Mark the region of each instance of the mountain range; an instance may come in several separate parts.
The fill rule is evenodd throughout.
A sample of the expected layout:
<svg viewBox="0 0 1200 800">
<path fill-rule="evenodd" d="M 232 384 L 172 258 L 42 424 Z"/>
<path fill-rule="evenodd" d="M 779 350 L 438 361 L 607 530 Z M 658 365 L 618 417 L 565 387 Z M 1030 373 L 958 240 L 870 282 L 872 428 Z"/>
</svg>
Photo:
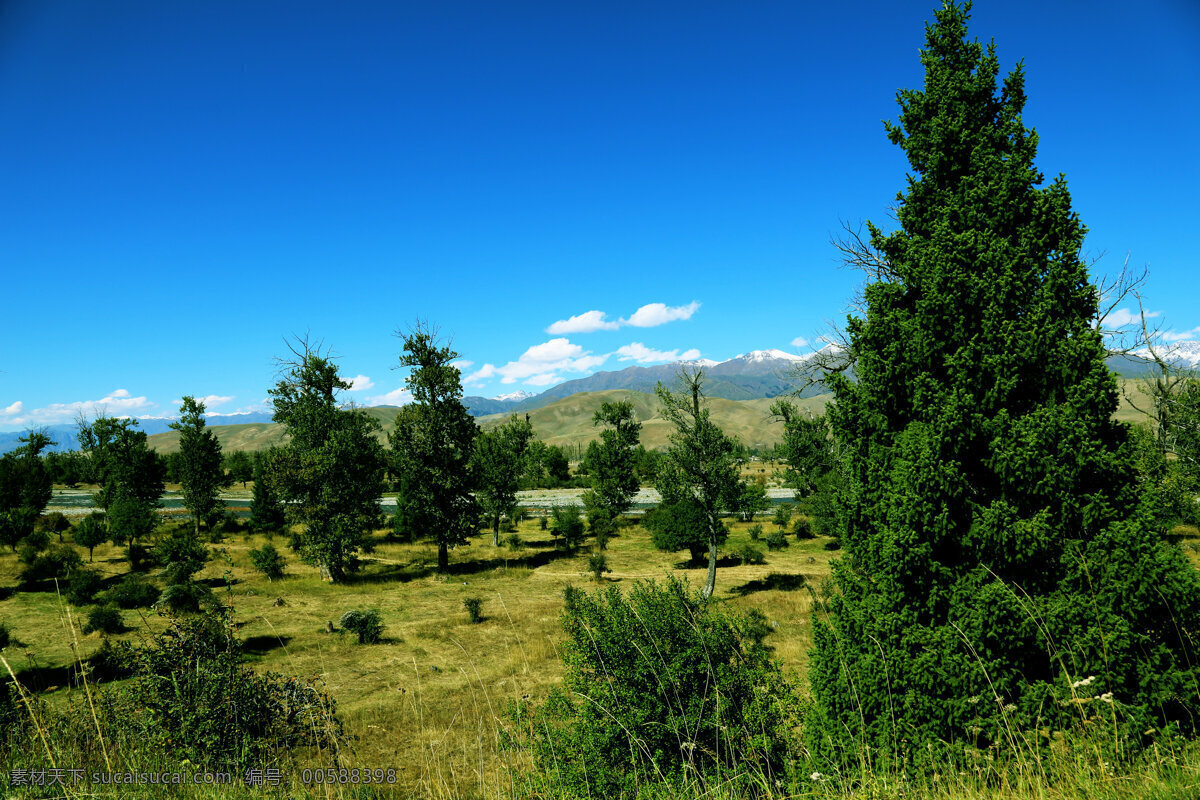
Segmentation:
<svg viewBox="0 0 1200 800">
<path fill-rule="evenodd" d="M 520 391 L 489 398 L 474 396 L 464 397 L 464 404 L 475 417 L 533 412 L 579 394 L 620 390 L 651 395 L 659 382 L 671 388 L 682 367 L 697 367 L 705 370 L 705 390 L 708 397 L 739 402 L 774 398 L 791 394 L 803 386 L 800 398 L 818 397 L 824 390 L 822 384 L 806 382 L 806 375 L 812 375 L 814 354 L 797 355 L 778 350 L 756 350 L 721 362 L 701 360 L 644 366 L 634 365 L 620 370 L 603 372 L 558 384 L 537 395 Z M 1156 367 L 1145 350 L 1128 354 L 1114 355 L 1108 359 L 1109 368 L 1123 378 L 1134 378 L 1153 373 Z M 271 423 L 272 413 L 266 411 L 238 414 L 207 414 L 206 418 L 210 426 L 234 426 L 243 432 L 252 426 L 256 432 Z M 1186 369 L 1200 370 L 1200 341 L 1186 341 L 1163 347 L 1160 352 L 1175 366 Z M 56 445 L 50 449 L 62 451 L 79 448 L 75 424 L 51 425 L 47 430 Z M 140 428 L 151 435 L 171 435 L 169 426 L 175 418 L 139 418 Z M 0 454 L 18 446 L 22 432 L 0 432 Z M 378 410 L 389 423 L 395 412 L 379 406 Z M 753 434 L 764 442 L 773 437 Z"/>
</svg>

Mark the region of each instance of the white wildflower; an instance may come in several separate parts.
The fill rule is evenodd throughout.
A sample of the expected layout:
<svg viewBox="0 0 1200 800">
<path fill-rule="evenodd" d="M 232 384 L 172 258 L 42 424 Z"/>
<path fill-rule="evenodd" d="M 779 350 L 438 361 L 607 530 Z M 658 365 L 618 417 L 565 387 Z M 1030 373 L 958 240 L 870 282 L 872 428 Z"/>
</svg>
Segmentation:
<svg viewBox="0 0 1200 800">
<path fill-rule="evenodd" d="M 1072 689 L 1076 689 L 1089 686 L 1096 680 L 1095 676 L 1091 676 L 1074 682 L 1071 686 Z"/>
</svg>

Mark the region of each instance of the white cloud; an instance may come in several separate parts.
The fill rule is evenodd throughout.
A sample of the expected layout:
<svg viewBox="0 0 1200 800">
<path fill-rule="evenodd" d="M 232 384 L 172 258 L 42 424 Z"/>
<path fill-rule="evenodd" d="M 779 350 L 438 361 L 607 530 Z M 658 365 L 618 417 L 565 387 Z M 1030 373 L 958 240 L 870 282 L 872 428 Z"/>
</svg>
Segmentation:
<svg viewBox="0 0 1200 800">
<path fill-rule="evenodd" d="M 473 361 L 464 359 L 460 359 L 455 361 L 451 362 L 451 366 L 463 371 L 474 365 Z"/>
<path fill-rule="evenodd" d="M 350 380 L 351 385 L 348 391 L 355 392 L 368 390 L 374 387 L 375 383 L 367 376 L 360 374 Z"/>
<path fill-rule="evenodd" d="M 605 311 L 591 310 L 553 323 L 545 329 L 547 333 L 556 335 L 576 333 L 588 333 L 600 330 L 615 330 L 623 326 L 644 327 L 655 327 L 672 321 L 689 319 L 700 308 L 700 303 L 694 301 L 686 306 L 669 307 L 662 303 L 651 303 L 638 308 L 630 317 L 613 321 L 608 319 Z"/>
<path fill-rule="evenodd" d="M 388 393 L 364 398 L 363 404 L 368 407 L 372 406 L 387 405 L 398 406 L 405 405 L 413 401 L 412 394 L 407 388 L 402 386 Z"/>
<path fill-rule="evenodd" d="M 669 307 L 662 303 L 653 303 L 642 306 L 626 320 L 622 320 L 621 323 L 637 327 L 653 327 L 673 321 L 689 319 L 700 307 L 700 303 L 694 301 L 686 306 Z"/>
<path fill-rule="evenodd" d="M 21 413 L 23 406 L 22 401 L 17 401 L 0 411 L 0 414 L 5 415 L 15 415 Z"/>
<path fill-rule="evenodd" d="M 482 366 L 479 370 L 467 376 L 463 379 L 463 384 L 469 384 L 482 382 L 495 376 L 496 372 L 496 368 L 493 364 L 487 363 Z"/>
<path fill-rule="evenodd" d="M 88 418 L 103 414 L 115 417 L 137 416 L 137 412 L 145 412 L 155 408 L 156 404 L 150 401 L 144 396 L 133 397 L 126 389 L 118 389 L 98 400 L 89 400 L 51 404 L 45 407 L 31 410 L 21 417 L 9 420 L 9 424 L 51 425 L 72 422 L 81 415 Z M 20 403 L 16 403 L 4 410 L 7 414 Z"/>
<path fill-rule="evenodd" d="M 516 360 L 499 367 L 489 363 L 464 379 L 465 384 L 477 383 L 500 375 L 502 383 L 511 384 L 519 381 L 532 385 L 543 385 L 561 379 L 555 373 L 562 372 L 586 372 L 604 363 L 609 354 L 595 355 L 565 338 L 555 338 L 541 344 L 530 347 Z"/>
<path fill-rule="evenodd" d="M 1200 325 L 1192 329 L 1183 331 L 1169 331 L 1161 333 L 1161 338 L 1167 342 L 1176 342 L 1200 338 Z"/>
<path fill-rule="evenodd" d="M 799 336 L 792 340 L 791 345 L 796 348 L 803 348 L 808 347 L 810 343 L 809 340 L 801 336 Z"/>
<path fill-rule="evenodd" d="M 211 409 L 227 403 L 234 399 L 234 396 L 227 396 L 209 395 L 198 399 L 202 403 L 203 403 L 207 409 Z"/>
<path fill-rule="evenodd" d="M 616 352 L 620 361 L 634 361 L 638 363 L 648 363 L 678 361 L 690 361 L 700 358 L 701 352 L 695 348 L 684 351 L 681 355 L 678 349 L 667 351 L 659 351 L 651 349 L 640 342 L 633 343 L 620 347 Z"/>
<path fill-rule="evenodd" d="M 1115 329 L 1124 327 L 1133 324 L 1140 324 L 1141 319 L 1140 312 L 1134 312 L 1127 308 L 1122 308 L 1111 311 L 1103 321 L 1103 326 L 1107 329 Z M 1161 312 L 1146 312 L 1144 316 L 1148 319 L 1160 316 Z"/>
<path fill-rule="evenodd" d="M 546 333 L 555 334 L 585 333 L 600 330 L 614 330 L 621 326 L 619 322 L 606 320 L 606 313 L 598 310 L 591 310 L 581 314 L 572 316 L 565 320 L 556 321 L 546 328 Z"/>
</svg>

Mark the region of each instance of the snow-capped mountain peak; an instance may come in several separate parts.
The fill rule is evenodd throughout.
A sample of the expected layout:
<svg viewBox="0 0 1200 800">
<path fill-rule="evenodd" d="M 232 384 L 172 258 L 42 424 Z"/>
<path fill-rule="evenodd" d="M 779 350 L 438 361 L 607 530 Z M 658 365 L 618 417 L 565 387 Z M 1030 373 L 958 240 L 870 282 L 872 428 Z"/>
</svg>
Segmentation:
<svg viewBox="0 0 1200 800">
<path fill-rule="evenodd" d="M 740 354 L 730 361 L 741 360 L 752 363 L 759 363 L 771 360 L 782 360 L 796 362 L 806 360 L 804 356 L 788 353 L 784 351 L 776 349 L 769 349 L 765 350 L 757 350 L 744 354 Z"/>
<path fill-rule="evenodd" d="M 1159 355 L 1166 361 L 1176 366 L 1193 369 L 1200 368 L 1200 341 L 1190 340 L 1176 342 L 1155 348 Z M 1134 351 L 1134 355 L 1149 359 L 1153 357 L 1148 349 Z"/>
<path fill-rule="evenodd" d="M 530 392 L 524 391 L 517 391 L 490 398 L 501 402 L 520 402 L 533 397 L 537 395 Z"/>
<path fill-rule="evenodd" d="M 711 359 L 703 358 L 683 361 L 677 363 L 692 366 L 692 365 L 704 368 L 715 366 L 720 362 Z"/>
</svg>

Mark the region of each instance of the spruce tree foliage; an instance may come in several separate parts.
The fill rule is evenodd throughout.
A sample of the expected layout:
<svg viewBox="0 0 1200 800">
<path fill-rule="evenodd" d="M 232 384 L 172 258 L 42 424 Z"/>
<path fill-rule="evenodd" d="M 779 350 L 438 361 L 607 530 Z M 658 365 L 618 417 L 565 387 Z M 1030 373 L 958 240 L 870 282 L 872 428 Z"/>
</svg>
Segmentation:
<svg viewBox="0 0 1200 800">
<path fill-rule="evenodd" d="M 481 508 L 484 520 L 493 530 L 493 546 L 500 547 L 500 521 L 505 517 L 512 519 L 517 507 L 517 496 L 528 446 L 534 435 L 528 416 L 521 418 L 515 415 L 506 422 L 493 430 L 482 432 L 476 438 L 471 462 L 476 478 L 477 487 L 476 498 Z"/>
<path fill-rule="evenodd" d="M 270 534 L 283 530 L 286 526 L 286 519 L 284 507 L 280 500 L 269 473 L 269 463 L 275 456 L 272 448 L 263 460 L 256 464 L 250 509 L 250 528 L 255 531 Z"/>
<path fill-rule="evenodd" d="M 47 506 L 52 495 L 52 477 L 40 453 L 53 443 L 43 432 L 32 432 L 20 438 L 22 445 L 15 450 L 0 457 L 0 539 L 16 551 L 18 542 L 32 535 L 37 518 Z"/>
<path fill-rule="evenodd" d="M 401 366 L 412 368 L 406 382 L 414 401 L 400 410 L 391 437 L 393 459 L 391 472 L 398 476 L 397 522 L 398 532 L 423 534 L 433 537 L 438 546 L 438 570 L 443 573 L 449 568 L 448 549 L 467 543 L 478 527 L 479 507 L 472 493 L 477 488 L 471 458 L 478 427 L 463 404 L 460 370 L 451 363 L 459 356 L 450 347 L 440 345 L 434 332 L 419 323 L 412 331 L 403 335 L 404 353 L 400 358 Z"/>
<path fill-rule="evenodd" d="M 829 617 L 815 627 L 811 677 L 816 701 L 809 746 L 849 770 L 876 759 L 919 760 L 948 743 L 990 746 L 1011 730 L 1068 726 L 1080 718 L 1079 692 L 1096 701 L 1131 745 L 1172 729 L 1193 733 L 1198 717 L 1196 653 L 1189 637 L 1200 631 L 1200 580 L 1141 510 L 1127 427 L 1113 420 L 1118 392 L 1095 321 L 1098 299 L 1079 254 L 1085 232 L 1061 175 L 1046 186 L 1034 163 L 1037 136 L 1023 126 L 1024 76 L 1019 65 L 997 90 L 998 61 L 993 47 L 966 40 L 969 7 L 947 2 L 927 30 L 924 89 L 899 92 L 900 123 L 886 125 L 889 139 L 906 151 L 912 170 L 896 211 L 899 228 L 890 234 L 869 225 L 874 280 L 864 290 L 863 314 L 849 319 L 847 333 L 855 380 L 836 373 L 829 380 L 837 398 L 827 413 L 845 460 L 838 519 L 845 557 L 836 565 Z"/>
<path fill-rule="evenodd" d="M 702 596 L 711 597 L 715 588 L 718 548 L 728 533 L 720 518 L 722 510 L 736 510 L 744 490 L 736 464 L 736 443 L 715 424 L 703 402 L 703 370 L 685 371 L 680 373 L 681 391 L 671 392 L 659 382 L 656 393 L 662 405 L 663 415 L 674 427 L 669 448 L 660 460 L 656 485 L 666 507 L 688 502 L 695 504 L 702 512 L 703 526 L 700 532 L 706 542 L 708 554 L 708 570 Z"/>
<path fill-rule="evenodd" d="M 627 401 L 605 401 L 594 414 L 593 426 L 607 425 L 600 433 L 600 439 L 590 444 L 584 460 L 584 468 L 592 478 L 592 486 L 582 497 L 591 527 L 597 531 L 608 531 L 615 520 L 631 506 L 633 497 L 640 487 L 635 467 L 641 424 L 635 417 L 632 404 Z"/>
<path fill-rule="evenodd" d="M 360 410 L 340 408 L 336 393 L 351 386 L 339 377 L 335 363 L 304 340 L 292 349 L 296 359 L 288 364 L 282 380 L 271 391 L 275 411 L 274 420 L 285 425 L 291 441 L 274 451 L 266 466 L 270 482 L 286 505 L 289 520 L 304 526 L 299 536 L 299 551 L 306 563 L 317 565 L 325 578 L 334 582 L 344 581 L 360 550 L 370 547 L 370 531 L 383 523 L 379 503 L 384 487 L 384 452 L 375 434 L 380 424 Z"/>
<path fill-rule="evenodd" d="M 169 426 L 180 433 L 178 457 L 176 463 L 176 476 L 181 486 L 182 503 L 193 516 L 195 534 L 199 537 L 201 521 L 210 526 L 221 504 L 218 495 L 223 480 L 221 446 L 215 434 L 207 428 L 204 416 L 205 404 L 190 396 L 183 396 L 179 420 Z"/>
</svg>

